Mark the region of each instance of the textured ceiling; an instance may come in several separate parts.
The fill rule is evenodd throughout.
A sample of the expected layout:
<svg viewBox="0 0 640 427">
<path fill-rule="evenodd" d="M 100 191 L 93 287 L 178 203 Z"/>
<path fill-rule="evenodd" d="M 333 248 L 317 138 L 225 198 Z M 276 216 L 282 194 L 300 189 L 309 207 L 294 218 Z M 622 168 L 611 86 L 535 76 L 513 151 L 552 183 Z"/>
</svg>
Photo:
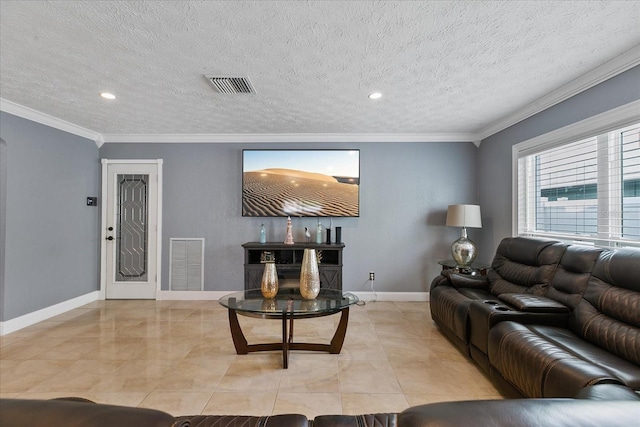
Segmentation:
<svg viewBox="0 0 640 427">
<path fill-rule="evenodd" d="M 628 50 L 640 47 L 640 1 L 626 1 L 161 1 L 0 1 L 0 98 L 102 134 L 210 134 L 363 133 L 380 134 L 475 133 Z M 203 75 L 249 76 L 257 94 L 224 95 L 216 92 Z M 118 95 L 115 101 L 102 100 L 97 93 L 106 90 Z M 383 98 L 374 102 L 366 97 L 372 91 L 382 91 Z"/>
</svg>

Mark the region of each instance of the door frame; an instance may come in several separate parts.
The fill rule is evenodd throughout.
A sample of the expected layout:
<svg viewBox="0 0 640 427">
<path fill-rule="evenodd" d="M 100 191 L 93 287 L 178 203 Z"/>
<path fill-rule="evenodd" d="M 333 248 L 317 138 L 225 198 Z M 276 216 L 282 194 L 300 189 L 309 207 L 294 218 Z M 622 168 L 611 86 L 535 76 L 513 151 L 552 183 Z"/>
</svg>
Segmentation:
<svg viewBox="0 0 640 427">
<path fill-rule="evenodd" d="M 102 168 L 101 172 L 102 176 L 101 204 L 100 261 L 100 279 L 99 300 L 106 300 L 107 261 L 106 263 L 107 249 L 106 241 L 107 233 L 107 224 L 108 214 L 107 209 L 108 187 L 108 178 L 107 167 L 111 164 L 156 164 L 158 181 L 157 184 L 157 228 L 156 251 L 156 292 L 155 299 L 157 300 L 161 290 L 162 254 L 162 211 L 163 177 L 162 173 L 163 159 L 101 159 Z"/>
</svg>

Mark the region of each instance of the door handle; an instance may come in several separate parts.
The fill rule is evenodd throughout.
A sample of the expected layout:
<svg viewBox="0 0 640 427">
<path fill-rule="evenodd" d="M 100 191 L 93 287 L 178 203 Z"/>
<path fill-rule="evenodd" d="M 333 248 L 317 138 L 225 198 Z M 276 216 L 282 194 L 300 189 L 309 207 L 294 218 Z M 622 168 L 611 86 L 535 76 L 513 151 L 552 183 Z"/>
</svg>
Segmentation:
<svg viewBox="0 0 640 427">
<path fill-rule="evenodd" d="M 106 237 L 106 241 L 107 240 L 111 241 L 115 239 L 114 238 L 113 236 L 110 236 Z"/>
</svg>

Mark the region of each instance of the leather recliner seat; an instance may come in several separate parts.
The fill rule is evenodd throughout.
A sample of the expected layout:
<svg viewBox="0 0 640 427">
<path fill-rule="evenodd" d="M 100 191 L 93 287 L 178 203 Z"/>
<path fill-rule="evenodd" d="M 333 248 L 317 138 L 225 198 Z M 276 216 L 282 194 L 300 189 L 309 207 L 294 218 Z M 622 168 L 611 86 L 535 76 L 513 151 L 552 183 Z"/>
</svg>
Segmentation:
<svg viewBox="0 0 640 427">
<path fill-rule="evenodd" d="M 443 333 L 464 353 L 468 355 L 470 334 L 469 321 L 469 307 L 473 301 L 493 301 L 497 306 L 499 295 L 506 293 L 540 295 L 544 293 L 567 246 L 556 241 L 525 238 L 506 238 L 501 241 L 487 276 L 465 276 L 451 273 L 451 269 L 444 271 L 433 280 L 430 291 L 430 309 L 433 320 Z"/>
<path fill-rule="evenodd" d="M 570 311 L 577 306 L 586 287 L 596 262 L 603 249 L 583 246 L 570 245 L 566 247 L 546 289 L 543 296 L 528 294 L 505 293 L 499 296 L 498 301 L 474 301 L 469 307 L 469 317 L 471 326 L 469 351 L 471 356 L 485 371 L 489 373 L 488 344 L 488 334 L 490 329 L 499 322 L 511 320 L 520 323 L 532 323 L 541 325 L 560 326 L 566 326 Z"/>
<path fill-rule="evenodd" d="M 570 314 L 566 327 L 519 323 L 511 321 L 499 323 L 489 331 L 488 350 L 492 377 L 499 381 L 503 380 L 528 397 L 570 397 L 584 387 L 600 383 L 612 383 L 623 384 L 635 390 L 640 390 L 640 251 L 631 248 L 601 252 L 590 276 L 585 290 L 579 302 Z"/>
</svg>

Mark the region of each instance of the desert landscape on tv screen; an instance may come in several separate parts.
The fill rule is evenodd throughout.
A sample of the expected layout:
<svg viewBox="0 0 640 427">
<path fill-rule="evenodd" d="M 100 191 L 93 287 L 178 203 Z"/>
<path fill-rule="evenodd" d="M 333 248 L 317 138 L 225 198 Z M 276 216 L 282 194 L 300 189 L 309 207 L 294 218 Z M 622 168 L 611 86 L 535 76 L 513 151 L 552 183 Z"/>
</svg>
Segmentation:
<svg viewBox="0 0 640 427">
<path fill-rule="evenodd" d="M 242 215 L 261 217 L 284 216 L 298 217 L 302 216 L 355 217 L 359 216 L 359 150 L 244 150 L 243 155 L 243 182 Z"/>
</svg>

